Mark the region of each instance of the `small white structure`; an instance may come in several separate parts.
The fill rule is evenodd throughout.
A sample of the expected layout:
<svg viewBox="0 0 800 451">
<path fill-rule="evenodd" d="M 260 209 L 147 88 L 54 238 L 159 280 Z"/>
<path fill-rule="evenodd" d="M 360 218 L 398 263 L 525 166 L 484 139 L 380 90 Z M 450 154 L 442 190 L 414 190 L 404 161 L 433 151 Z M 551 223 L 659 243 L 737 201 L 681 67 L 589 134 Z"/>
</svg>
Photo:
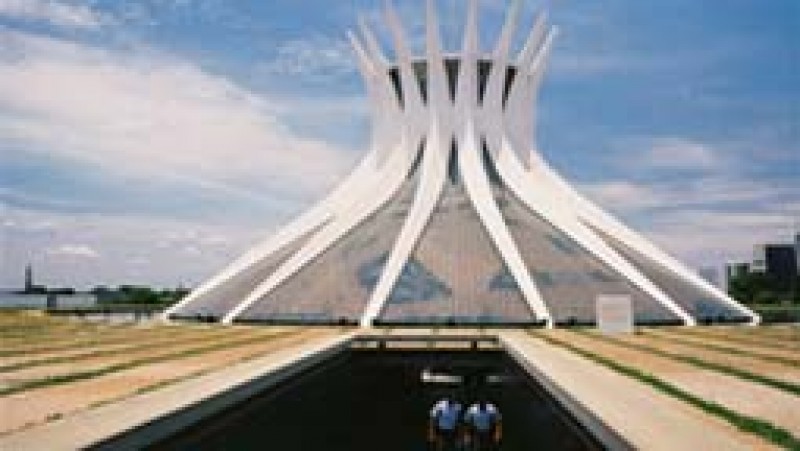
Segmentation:
<svg viewBox="0 0 800 451">
<path fill-rule="evenodd" d="M 533 127 L 537 94 L 556 32 L 539 16 L 519 54 L 509 53 L 520 3 L 514 1 L 498 41 L 487 53 L 479 45 L 477 1 L 470 0 L 462 48 L 457 54 L 442 49 L 435 5 L 428 0 L 424 56 L 412 56 L 405 31 L 390 3 L 384 16 L 394 42 L 395 61 L 389 61 L 369 28 L 361 21 L 360 35 L 349 34 L 373 106 L 372 148 L 352 174 L 324 200 L 192 292 L 190 296 L 166 312 L 167 318 L 200 318 L 217 320 L 316 323 L 405 324 L 596 323 L 595 298 L 599 293 L 629 294 L 637 323 L 673 323 L 691 325 L 699 319 L 757 321 L 757 316 L 583 197 L 545 163 L 534 144 Z"/>
<path fill-rule="evenodd" d="M 599 295 L 596 300 L 597 318 L 597 325 L 600 330 L 605 333 L 633 333 L 634 321 L 631 296 L 625 295 Z"/>
</svg>

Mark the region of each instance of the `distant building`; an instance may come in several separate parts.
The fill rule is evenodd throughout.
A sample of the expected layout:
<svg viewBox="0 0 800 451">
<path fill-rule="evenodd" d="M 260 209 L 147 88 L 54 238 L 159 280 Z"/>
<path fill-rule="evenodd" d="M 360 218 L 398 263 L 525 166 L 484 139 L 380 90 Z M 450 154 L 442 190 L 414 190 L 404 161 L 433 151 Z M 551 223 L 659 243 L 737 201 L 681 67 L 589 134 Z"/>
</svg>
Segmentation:
<svg viewBox="0 0 800 451">
<path fill-rule="evenodd" d="M 729 280 L 733 278 L 741 276 L 750 272 L 750 263 L 746 262 L 731 262 L 726 265 L 726 278 Z"/>
<path fill-rule="evenodd" d="M 61 294 L 31 293 L 24 293 L 21 291 L 0 291 L 0 310 L 5 309 L 17 309 L 21 308 L 26 309 L 78 308 L 91 307 L 97 304 L 96 297 L 90 293 Z"/>
<path fill-rule="evenodd" d="M 28 264 L 25 269 L 25 278 L 24 291 L 27 292 L 31 292 L 33 288 L 33 274 L 32 265 Z"/>
<path fill-rule="evenodd" d="M 89 293 L 81 293 L 70 287 L 63 287 L 49 288 L 44 285 L 36 285 L 32 264 L 26 264 L 24 272 L 24 285 L 22 289 L 0 291 L 0 309 L 15 309 L 19 308 L 36 309 L 79 308 L 93 306 L 97 303 L 96 295 Z"/>
<path fill-rule="evenodd" d="M 730 262 L 725 265 L 725 287 L 726 293 L 730 288 L 730 284 L 733 279 L 740 277 L 750 272 L 750 266 L 751 266 L 749 262 Z"/>
<path fill-rule="evenodd" d="M 795 252 L 796 266 L 799 272 L 800 270 L 800 232 L 799 232 L 795 234 L 795 241 L 794 246 Z"/>
<path fill-rule="evenodd" d="M 796 243 L 791 244 L 764 244 L 755 246 L 753 261 L 751 271 L 767 274 L 773 279 L 777 288 L 783 290 L 789 290 L 793 285 L 794 280 L 798 274 L 798 263 L 796 253 Z"/>
<path fill-rule="evenodd" d="M 18 293 L 25 294 L 43 294 L 47 292 L 46 286 L 40 285 L 36 285 L 34 281 L 34 275 L 32 265 L 28 264 L 25 268 L 24 279 L 24 289 Z"/>
</svg>

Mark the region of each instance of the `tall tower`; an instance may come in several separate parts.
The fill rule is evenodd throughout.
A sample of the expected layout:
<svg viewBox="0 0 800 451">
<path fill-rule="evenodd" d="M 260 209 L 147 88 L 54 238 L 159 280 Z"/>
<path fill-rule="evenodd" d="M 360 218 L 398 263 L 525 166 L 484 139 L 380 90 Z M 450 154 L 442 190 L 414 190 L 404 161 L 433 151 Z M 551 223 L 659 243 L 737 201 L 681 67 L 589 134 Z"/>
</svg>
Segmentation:
<svg viewBox="0 0 800 451">
<path fill-rule="evenodd" d="M 24 292 L 29 293 L 33 291 L 34 285 L 32 265 L 30 263 L 25 266 L 25 275 Z"/>
<path fill-rule="evenodd" d="M 468 2 L 467 22 L 460 51 L 451 54 L 442 48 L 435 4 L 428 0 L 424 55 L 412 55 L 404 29 L 390 2 L 384 16 L 393 40 L 395 60 L 389 60 L 370 29 L 361 21 L 359 34 L 348 34 L 371 100 L 373 123 L 371 148 L 356 170 L 328 197 L 219 273 L 165 313 L 168 318 L 209 318 L 221 321 L 386 324 L 568 324 L 594 322 L 596 297 L 609 294 L 630 295 L 637 323 L 695 324 L 696 320 L 758 321 L 756 315 L 583 197 L 549 167 L 536 149 L 533 131 L 535 102 L 556 30 L 547 26 L 544 15 L 538 16 L 520 52 L 510 53 L 520 2 L 513 2 L 497 42 L 486 52 L 479 44 L 477 0 Z"/>
</svg>

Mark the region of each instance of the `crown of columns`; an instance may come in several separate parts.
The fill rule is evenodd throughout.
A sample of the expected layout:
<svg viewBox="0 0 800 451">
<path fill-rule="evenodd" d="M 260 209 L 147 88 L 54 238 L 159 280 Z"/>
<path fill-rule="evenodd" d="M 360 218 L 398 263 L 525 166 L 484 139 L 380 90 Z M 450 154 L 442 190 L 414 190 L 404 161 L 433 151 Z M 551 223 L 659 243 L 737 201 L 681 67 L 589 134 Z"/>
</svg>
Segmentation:
<svg viewBox="0 0 800 451">
<path fill-rule="evenodd" d="M 373 147 L 390 150 L 399 141 L 420 142 L 431 137 L 430 129 L 435 127 L 439 135 L 450 139 L 469 123 L 478 128 L 479 137 L 487 142 L 490 152 L 498 149 L 503 133 L 509 138 L 516 149 L 531 149 L 533 141 L 534 108 L 539 87 L 557 29 L 547 25 L 544 12 L 538 15 L 522 49 L 513 56 L 510 52 L 520 10 L 520 1 L 513 1 L 498 39 L 489 53 L 482 52 L 479 40 L 478 0 L 469 0 L 461 50 L 444 51 L 441 41 L 437 11 L 433 0 L 426 1 L 425 55 L 413 56 L 403 26 L 391 1 L 385 3 L 384 20 L 392 38 L 396 61 L 389 61 L 372 31 L 363 19 L 359 20 L 359 33 L 347 32 L 358 61 L 361 74 L 366 84 L 373 112 Z M 385 154 L 378 160 L 385 161 Z"/>
</svg>

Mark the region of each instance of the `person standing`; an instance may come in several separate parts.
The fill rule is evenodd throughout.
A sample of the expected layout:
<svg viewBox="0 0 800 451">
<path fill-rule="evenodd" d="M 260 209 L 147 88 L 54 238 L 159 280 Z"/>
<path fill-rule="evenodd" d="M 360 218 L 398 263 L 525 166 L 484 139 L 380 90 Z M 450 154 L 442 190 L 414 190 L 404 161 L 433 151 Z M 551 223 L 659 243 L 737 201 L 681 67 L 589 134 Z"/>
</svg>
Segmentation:
<svg viewBox="0 0 800 451">
<path fill-rule="evenodd" d="M 470 437 L 469 441 L 472 445 L 475 451 L 493 451 L 498 449 L 502 438 L 502 424 L 500 412 L 493 404 L 485 401 L 480 401 L 470 406 L 465 413 L 464 421 L 468 429 L 468 433 Z"/>
<path fill-rule="evenodd" d="M 433 449 L 439 451 L 449 451 L 457 449 L 461 415 L 463 406 L 448 396 L 443 398 L 434 404 L 430 412 L 428 440 L 431 444 Z"/>
</svg>

